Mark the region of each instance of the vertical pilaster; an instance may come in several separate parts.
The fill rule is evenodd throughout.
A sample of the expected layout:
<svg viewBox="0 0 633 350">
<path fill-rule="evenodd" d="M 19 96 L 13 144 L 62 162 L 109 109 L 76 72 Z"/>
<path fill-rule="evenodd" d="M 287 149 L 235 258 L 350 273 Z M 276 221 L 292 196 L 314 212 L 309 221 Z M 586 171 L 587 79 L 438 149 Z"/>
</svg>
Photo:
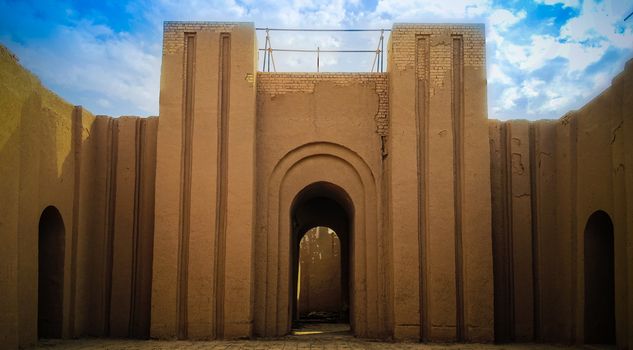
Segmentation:
<svg viewBox="0 0 633 350">
<path fill-rule="evenodd" d="M 530 159 L 529 126 L 528 121 L 513 121 L 508 124 L 509 138 L 510 158 L 511 188 L 510 196 L 512 211 L 512 225 L 511 229 L 514 279 L 513 298 L 514 302 L 515 340 L 520 341 L 533 341 L 533 327 L 534 323 L 533 312 L 534 308 L 533 281 L 532 232 L 532 200 L 530 171 L 531 167 Z"/>
<path fill-rule="evenodd" d="M 463 341 L 465 336 L 464 331 L 464 290 L 463 267 L 463 254 L 462 231 L 463 219 L 462 214 L 463 196 L 462 192 L 463 184 L 463 78 L 463 39 L 461 35 L 452 35 L 452 80 L 451 84 L 452 108 L 453 146 L 453 183 L 455 227 L 455 272 L 456 294 L 456 337 L 458 341 Z"/>
<path fill-rule="evenodd" d="M 428 157 L 428 124 L 430 59 L 429 61 L 430 45 L 430 35 L 416 35 L 416 42 L 417 99 L 416 102 L 417 107 L 416 126 L 417 132 L 418 154 L 418 209 L 419 213 L 418 220 L 418 229 L 420 272 L 419 304 L 420 308 L 420 339 L 424 341 L 428 340 L 429 325 L 428 324 L 428 290 L 426 287 L 428 282 L 427 273 L 428 264 L 427 255 L 428 225 L 428 202 L 425 197 L 428 192 L 428 167 L 426 166 Z"/>
<path fill-rule="evenodd" d="M 420 338 L 420 313 L 419 280 L 420 276 L 419 247 L 419 179 L 418 158 L 419 150 L 417 96 L 418 85 L 416 75 L 416 40 L 413 32 L 394 27 L 390 40 L 391 48 L 389 62 L 390 114 L 390 135 L 388 143 L 391 182 L 389 187 L 391 206 L 390 213 L 393 259 L 393 309 L 394 317 L 393 334 L 395 339 L 403 340 L 407 339 L 416 340 Z"/>
<path fill-rule="evenodd" d="M 228 92 L 222 105 L 226 116 L 225 147 L 226 180 L 223 194 L 226 198 L 226 217 L 224 265 L 224 281 L 223 338 L 246 337 L 252 335 L 253 311 L 253 298 L 251 285 L 254 281 L 252 274 L 252 250 L 255 214 L 255 166 L 256 111 L 254 75 L 256 51 L 254 26 L 242 24 L 230 32 L 230 38 L 226 35 L 223 40 L 223 52 L 225 64 L 223 89 Z"/>
<path fill-rule="evenodd" d="M 486 78 L 485 39 L 485 29 L 483 25 L 471 25 L 462 31 L 455 33 L 454 40 L 461 39 L 461 72 L 462 76 L 460 84 L 462 124 L 459 137 L 461 146 L 460 176 L 461 222 L 461 250 L 456 253 L 461 256 L 463 312 L 463 337 L 464 341 L 483 342 L 492 340 L 494 336 L 494 316 L 492 242 L 490 168 L 490 158 Z"/>
</svg>

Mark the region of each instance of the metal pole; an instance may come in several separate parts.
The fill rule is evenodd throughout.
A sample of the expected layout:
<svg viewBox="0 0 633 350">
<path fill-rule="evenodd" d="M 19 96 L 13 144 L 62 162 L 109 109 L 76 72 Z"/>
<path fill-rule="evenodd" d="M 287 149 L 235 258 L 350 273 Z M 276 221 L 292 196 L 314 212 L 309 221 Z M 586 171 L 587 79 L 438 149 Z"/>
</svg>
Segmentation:
<svg viewBox="0 0 633 350">
<path fill-rule="evenodd" d="M 379 50 L 377 49 L 373 59 L 371 68 L 370 72 L 372 72 L 374 71 L 374 67 L 376 67 L 376 71 L 378 71 L 378 67 L 377 60 L 379 57 Z"/>
<path fill-rule="evenodd" d="M 274 59 L 274 56 L 271 48 L 271 56 L 270 56 L 273 66 L 273 71 L 276 72 L 276 67 Z"/>
<path fill-rule="evenodd" d="M 262 72 L 265 72 L 266 70 L 266 61 L 268 45 L 269 40 L 268 37 L 268 30 L 266 30 L 265 46 L 263 54 L 263 61 Z"/>
<path fill-rule="evenodd" d="M 391 31 L 391 29 L 318 29 L 296 28 L 269 28 L 257 27 L 254 29 L 259 30 L 282 31 L 286 31 L 309 32 L 374 32 L 387 31 Z"/>
<path fill-rule="evenodd" d="M 383 66 L 383 62 L 385 62 L 385 31 L 384 29 L 380 31 L 380 71 L 381 73 L 385 71 Z"/>
<path fill-rule="evenodd" d="M 268 49 L 269 50 L 268 54 L 267 65 L 267 71 L 270 72 L 270 64 L 272 53 L 272 47 L 269 35 L 269 33 L 267 30 Z"/>
<path fill-rule="evenodd" d="M 320 49 L 321 48 L 317 47 L 317 72 L 320 72 Z"/>
</svg>

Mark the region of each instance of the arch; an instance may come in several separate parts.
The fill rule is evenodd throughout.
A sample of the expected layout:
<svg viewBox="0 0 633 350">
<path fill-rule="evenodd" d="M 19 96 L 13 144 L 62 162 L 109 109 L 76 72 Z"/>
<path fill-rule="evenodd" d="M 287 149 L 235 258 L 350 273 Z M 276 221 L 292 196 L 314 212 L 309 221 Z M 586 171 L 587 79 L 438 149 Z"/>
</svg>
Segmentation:
<svg viewBox="0 0 633 350">
<path fill-rule="evenodd" d="M 273 181 L 285 176 L 290 168 L 301 162 L 305 158 L 312 156 L 329 155 L 339 158 L 351 165 L 362 180 L 369 179 L 375 184 L 375 177 L 369 166 L 362 157 L 352 150 L 340 144 L 326 141 L 314 142 L 304 144 L 289 151 L 283 156 L 279 160 L 275 165 L 271 174 L 269 188 Z"/>
<path fill-rule="evenodd" d="M 354 226 L 353 204 L 348 193 L 337 185 L 322 180 L 311 184 L 302 189 L 294 198 L 291 205 L 290 215 L 292 259 L 291 263 L 292 283 L 290 295 L 291 299 L 293 323 L 298 321 L 298 281 L 300 242 L 305 233 L 315 227 L 327 227 L 333 230 L 338 236 L 340 244 L 341 309 L 339 311 L 340 317 L 338 321 L 347 323 L 350 319 L 350 313 L 354 312 L 350 298 L 350 290 L 354 290 L 350 274 L 351 259 L 353 255 L 350 248 L 353 244 Z"/>
<path fill-rule="evenodd" d="M 584 283 L 585 287 L 584 316 L 585 343 L 592 344 L 615 344 L 615 288 L 614 265 L 614 228 L 610 216 L 605 212 L 599 209 L 590 216 L 585 227 L 584 236 Z"/>
<path fill-rule="evenodd" d="M 38 338 L 62 338 L 63 304 L 64 262 L 64 251 L 65 229 L 63 219 L 58 209 L 53 206 L 47 206 L 40 216 L 38 240 Z"/>
<path fill-rule="evenodd" d="M 341 240 L 335 231 L 328 227 L 319 226 L 308 229 L 305 233 L 298 236 L 299 243 L 298 248 L 298 268 L 297 275 L 295 307 L 295 323 L 299 324 L 307 321 L 311 323 L 319 322 L 324 323 L 348 323 L 348 308 L 343 300 L 344 293 L 343 289 L 346 285 L 342 277 L 343 263 L 341 255 Z"/>
<path fill-rule="evenodd" d="M 262 187 L 258 197 L 258 226 L 261 230 L 256 239 L 256 267 L 255 306 L 254 333 L 261 336 L 281 336 L 291 331 L 293 312 L 291 303 L 293 279 L 292 269 L 293 251 L 291 216 L 293 206 L 302 194 L 323 185 L 339 187 L 345 191 L 330 191 L 330 198 L 339 202 L 353 217 L 353 231 L 357 237 L 350 244 L 350 253 L 354 254 L 350 262 L 350 279 L 355 282 L 350 308 L 354 310 L 350 321 L 354 326 L 354 335 L 364 337 L 380 337 L 387 334 L 388 315 L 385 296 L 379 292 L 388 289 L 389 278 L 383 278 L 388 272 L 383 267 L 382 258 L 386 253 L 388 237 L 377 234 L 382 225 L 382 217 L 378 215 L 380 199 L 380 186 L 364 159 L 347 147 L 332 142 L 313 142 L 296 147 L 282 156 L 270 170 L 269 175 L 262 179 Z M 348 199 L 337 194 L 347 193 Z M 319 182 L 317 187 L 308 186 Z"/>
</svg>

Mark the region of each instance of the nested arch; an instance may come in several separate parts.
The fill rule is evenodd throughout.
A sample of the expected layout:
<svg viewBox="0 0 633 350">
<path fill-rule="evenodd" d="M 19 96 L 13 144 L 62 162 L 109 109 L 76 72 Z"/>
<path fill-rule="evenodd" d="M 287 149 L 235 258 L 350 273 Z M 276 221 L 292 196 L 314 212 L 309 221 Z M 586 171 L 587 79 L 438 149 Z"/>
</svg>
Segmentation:
<svg viewBox="0 0 633 350">
<path fill-rule="evenodd" d="M 348 228 L 350 219 L 354 217 L 354 205 L 349 195 L 344 189 L 337 185 L 326 181 L 319 181 L 308 185 L 297 194 L 292 203 L 291 217 L 292 219 L 293 231 L 303 234 L 312 227 L 323 226 L 330 227 L 335 231 L 339 230 L 341 232 Z"/>
<path fill-rule="evenodd" d="M 369 166 L 359 155 L 344 146 L 327 142 L 315 142 L 298 147 L 284 155 L 274 167 L 260 196 L 262 208 L 260 216 L 260 226 L 266 239 L 261 240 L 263 247 L 256 247 L 261 251 L 259 260 L 262 264 L 255 300 L 257 309 L 265 311 L 256 320 L 256 334 L 268 336 L 278 336 L 290 332 L 293 313 L 292 300 L 293 232 L 292 221 L 290 217 L 299 194 L 324 189 L 323 184 L 335 185 L 344 190 L 350 198 L 340 202 L 352 203 L 353 221 L 350 245 L 350 279 L 354 285 L 354 294 L 350 299 L 350 308 L 354 310 L 351 321 L 356 335 L 369 336 L 384 331 L 379 319 L 380 306 L 378 292 L 382 287 L 378 278 L 378 260 L 381 255 L 382 245 L 377 244 L 377 230 L 380 225 L 378 210 L 378 185 Z M 314 187 L 307 187 L 316 183 L 321 184 Z"/>
<path fill-rule="evenodd" d="M 299 295 L 298 279 L 299 273 L 300 244 L 303 236 L 311 229 L 317 227 L 326 227 L 332 229 L 336 234 L 340 243 L 340 293 L 339 297 L 341 302 L 339 306 L 337 321 L 347 323 L 351 312 L 350 292 L 353 288 L 353 282 L 350 278 L 351 254 L 350 243 L 353 239 L 354 225 L 354 208 L 352 200 L 344 189 L 332 183 L 321 181 L 310 184 L 302 189 L 296 196 L 292 202 L 290 215 L 292 258 L 292 278 L 291 291 L 292 317 L 293 321 L 298 321 L 300 315 L 298 311 Z"/>
</svg>

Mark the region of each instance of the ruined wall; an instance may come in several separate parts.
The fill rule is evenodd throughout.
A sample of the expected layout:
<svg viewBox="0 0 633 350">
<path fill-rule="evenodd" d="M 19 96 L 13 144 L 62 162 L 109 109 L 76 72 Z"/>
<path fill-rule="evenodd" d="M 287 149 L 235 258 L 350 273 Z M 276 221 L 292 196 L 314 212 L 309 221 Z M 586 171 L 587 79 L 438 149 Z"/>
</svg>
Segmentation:
<svg viewBox="0 0 633 350">
<path fill-rule="evenodd" d="M 485 48 L 483 25 L 434 25 L 396 24 L 393 28 L 389 45 L 390 136 L 387 148 L 388 158 L 390 232 L 393 250 L 394 338 L 399 339 L 421 339 L 425 341 L 493 341 L 493 295 L 490 209 L 489 160 L 487 138 Z"/>
<path fill-rule="evenodd" d="M 613 86 L 582 108 L 556 121 L 488 121 L 486 117 L 484 31 L 481 25 L 395 25 L 389 43 L 389 73 L 255 73 L 256 45 L 252 23 L 166 22 L 165 30 L 159 119 L 97 117 L 56 97 L 23 69 L 6 49 L 0 47 L 0 179 L 0 293 L 0 342 L 12 348 L 33 344 L 37 340 L 38 222 L 43 209 L 52 204 L 60 211 L 65 226 L 62 335 L 201 339 L 284 335 L 291 331 L 295 246 L 299 222 L 297 207 L 322 196 L 342 210 L 328 219 L 341 235 L 341 253 L 349 283 L 350 321 L 355 336 L 431 341 L 493 341 L 512 341 L 585 342 L 585 226 L 590 215 L 600 209 L 610 215 L 615 231 L 615 302 L 618 347 L 633 348 L 633 176 L 625 171 L 633 165 L 633 63 L 613 81 Z"/>
<path fill-rule="evenodd" d="M 598 210 L 605 211 L 613 221 L 615 244 L 615 285 L 616 335 L 619 348 L 633 348 L 633 340 L 631 290 L 633 263 L 631 244 L 633 240 L 632 193 L 633 176 L 625 171 L 632 166 L 633 134 L 631 111 L 633 96 L 633 63 L 629 62 L 624 72 L 614 79 L 612 86 L 578 111 L 574 111 L 555 121 L 490 121 L 490 138 L 492 185 L 496 339 L 502 341 L 585 342 L 584 237 L 588 218 Z"/>
<path fill-rule="evenodd" d="M 3 114 L 0 138 L 1 207 L 0 232 L 2 239 L 0 292 L 3 296 L 0 308 L 0 343 L 10 349 L 35 343 L 38 335 L 38 223 L 44 208 L 53 205 L 59 210 L 64 224 L 63 291 L 62 337 L 88 335 L 111 335 L 104 324 L 111 324 L 104 319 L 104 293 L 131 290 L 141 292 L 135 298 L 115 299 L 106 307 L 115 309 L 128 300 L 135 300 L 135 312 L 124 306 L 114 312 L 149 315 L 149 269 L 151 265 L 151 247 L 146 244 L 148 236 L 151 243 L 153 216 L 153 163 L 157 119 L 112 119 L 108 117 L 95 117 L 80 107 L 70 105 L 43 87 L 37 79 L 18 64 L 17 60 L 4 47 L 0 47 L 0 103 Z M 118 193 L 121 198 L 132 197 L 135 209 L 123 207 L 109 214 L 113 183 L 131 173 L 133 185 L 121 188 Z M 121 274 L 110 275 L 106 273 L 106 261 L 114 261 L 126 271 L 134 270 L 134 277 L 111 289 L 105 287 L 108 280 L 121 281 Z M 148 321 L 141 317 L 119 336 L 147 335 Z M 108 248 L 107 232 L 117 237 L 134 236 L 129 242 L 121 241 L 121 248 L 115 251 Z M 124 216 L 139 218 L 129 227 L 107 228 L 117 220 L 125 222 Z M 127 249 L 134 252 L 134 263 L 119 256 Z M 135 159 L 128 164 L 112 162 L 111 157 Z"/>
<path fill-rule="evenodd" d="M 54 205 L 62 215 L 65 227 L 65 252 L 70 253 L 72 231 L 75 176 L 74 168 L 73 121 L 77 116 L 75 108 L 42 87 L 35 77 L 20 67 L 16 59 L 3 46 L 0 50 L 0 96 L 3 113 L 0 130 L 0 179 L 0 192 L 2 196 L 0 203 L 0 232 L 2 243 L 0 256 L 2 297 L 0 315 L 1 330 L 0 341 L 10 347 L 35 343 L 37 336 L 37 284 L 38 224 L 41 212 L 49 205 Z M 70 284 L 70 264 L 65 264 L 63 285 L 66 292 Z M 62 330 L 68 335 L 69 324 L 66 318 Z M 70 292 L 64 294 L 65 307 L 70 299 Z M 67 306 L 63 311 L 67 316 L 70 310 Z M 65 261 L 70 261 L 70 255 L 66 253 Z"/>
</svg>

